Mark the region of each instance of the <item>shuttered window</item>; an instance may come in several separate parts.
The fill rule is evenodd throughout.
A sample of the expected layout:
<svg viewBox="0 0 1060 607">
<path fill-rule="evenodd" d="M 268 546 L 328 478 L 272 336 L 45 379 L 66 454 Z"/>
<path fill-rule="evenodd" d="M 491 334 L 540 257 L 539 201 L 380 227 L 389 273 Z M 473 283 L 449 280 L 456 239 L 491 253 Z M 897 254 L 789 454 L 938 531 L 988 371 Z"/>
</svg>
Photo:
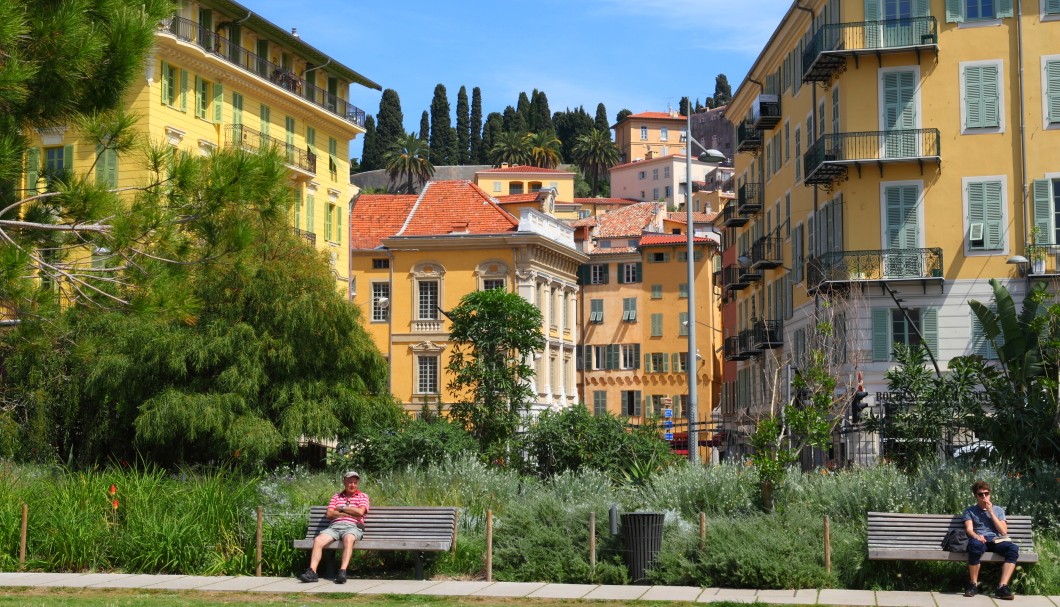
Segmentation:
<svg viewBox="0 0 1060 607">
<path fill-rule="evenodd" d="M 977 355 L 989 360 L 996 360 L 998 357 L 997 352 L 992 342 L 986 336 L 982 324 L 974 313 L 971 313 L 971 344 L 972 354 Z"/>
<path fill-rule="evenodd" d="M 968 233 L 969 249 L 974 250 L 1000 250 L 1004 248 L 1002 185 L 1001 181 L 968 182 L 967 191 L 968 219 Z"/>
<path fill-rule="evenodd" d="M 965 128 L 995 128 L 999 126 L 999 102 L 998 69 L 997 65 L 983 65 L 981 66 L 965 66 L 964 71 L 964 101 L 966 121 Z"/>
<path fill-rule="evenodd" d="M 1060 60 L 1053 60 L 1046 62 L 1044 72 L 1045 100 L 1048 123 L 1060 123 Z"/>
<path fill-rule="evenodd" d="M 662 337 L 663 331 L 663 314 L 659 313 L 653 313 L 651 316 L 651 337 Z"/>
<path fill-rule="evenodd" d="M 96 180 L 97 184 L 102 185 L 108 188 L 116 188 L 118 181 L 118 159 L 117 152 L 112 149 L 107 149 L 97 146 L 96 175 Z"/>
<path fill-rule="evenodd" d="M 603 322 L 603 299 L 590 299 L 590 313 L 589 322 L 598 324 Z"/>
<path fill-rule="evenodd" d="M 923 337 L 923 343 L 934 355 L 938 357 L 938 331 L 937 308 L 906 309 L 908 316 L 899 308 L 878 308 L 872 310 L 872 346 L 873 360 L 882 362 L 893 360 L 893 349 L 895 344 L 922 345 L 917 330 Z"/>
</svg>

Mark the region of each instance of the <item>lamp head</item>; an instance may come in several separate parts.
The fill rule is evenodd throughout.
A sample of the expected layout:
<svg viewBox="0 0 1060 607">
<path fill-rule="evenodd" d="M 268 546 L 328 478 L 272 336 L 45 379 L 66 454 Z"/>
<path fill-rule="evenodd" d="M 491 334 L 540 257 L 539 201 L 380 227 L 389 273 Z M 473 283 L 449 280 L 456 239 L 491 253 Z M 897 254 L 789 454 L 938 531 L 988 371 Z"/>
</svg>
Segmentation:
<svg viewBox="0 0 1060 607">
<path fill-rule="evenodd" d="M 704 162 L 721 164 L 727 162 L 728 158 L 719 150 L 711 148 L 702 153 L 698 156 L 698 160 Z"/>
<path fill-rule="evenodd" d="M 737 258 L 737 264 L 742 268 L 749 268 L 752 264 L 752 260 L 748 256 L 742 255 Z"/>
<path fill-rule="evenodd" d="M 374 298 L 374 302 L 381 308 L 387 308 L 390 302 L 389 298 L 384 296 L 379 296 Z"/>
</svg>

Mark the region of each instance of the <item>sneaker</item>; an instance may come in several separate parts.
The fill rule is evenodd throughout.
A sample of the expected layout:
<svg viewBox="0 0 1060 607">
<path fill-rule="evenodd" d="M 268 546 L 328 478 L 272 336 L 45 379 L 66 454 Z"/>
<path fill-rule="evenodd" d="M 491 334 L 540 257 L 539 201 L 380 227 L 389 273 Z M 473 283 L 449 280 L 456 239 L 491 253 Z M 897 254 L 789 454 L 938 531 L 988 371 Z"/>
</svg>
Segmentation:
<svg viewBox="0 0 1060 607">
<path fill-rule="evenodd" d="M 297 577 L 301 582 L 308 583 L 313 583 L 318 581 L 318 576 L 316 572 L 309 568 Z"/>
<path fill-rule="evenodd" d="M 342 584 L 346 583 L 347 579 L 347 573 L 345 569 L 340 569 L 337 573 L 333 583 L 338 584 Z"/>
<path fill-rule="evenodd" d="M 978 584 L 969 583 L 966 588 L 964 595 L 966 597 L 974 597 L 978 592 Z"/>
<path fill-rule="evenodd" d="M 1007 585 L 1000 585 L 995 594 L 995 598 L 1003 600 L 1014 600 L 1014 596 L 1013 594 Z"/>
</svg>

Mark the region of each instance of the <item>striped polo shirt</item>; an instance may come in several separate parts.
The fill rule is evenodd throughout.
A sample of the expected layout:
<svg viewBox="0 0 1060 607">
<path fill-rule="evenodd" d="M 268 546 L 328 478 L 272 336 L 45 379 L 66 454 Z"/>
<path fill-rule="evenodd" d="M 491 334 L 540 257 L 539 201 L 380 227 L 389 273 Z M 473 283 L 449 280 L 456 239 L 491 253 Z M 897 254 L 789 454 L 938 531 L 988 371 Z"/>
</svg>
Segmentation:
<svg viewBox="0 0 1060 607">
<path fill-rule="evenodd" d="M 357 508 L 364 507 L 366 514 L 369 508 L 369 497 L 358 489 L 353 495 L 348 495 L 343 491 L 335 494 L 329 502 L 328 507 L 337 511 L 341 507 L 352 507 Z M 351 523 L 359 523 L 363 524 L 364 516 L 359 517 L 340 512 L 340 516 L 332 521 L 332 523 L 346 522 Z"/>
</svg>

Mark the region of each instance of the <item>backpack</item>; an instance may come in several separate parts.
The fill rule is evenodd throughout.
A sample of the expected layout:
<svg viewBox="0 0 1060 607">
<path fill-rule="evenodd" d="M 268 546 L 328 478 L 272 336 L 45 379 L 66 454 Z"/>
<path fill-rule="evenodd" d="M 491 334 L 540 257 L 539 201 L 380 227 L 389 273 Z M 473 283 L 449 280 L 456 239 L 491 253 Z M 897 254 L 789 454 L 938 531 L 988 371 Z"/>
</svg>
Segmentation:
<svg viewBox="0 0 1060 607">
<path fill-rule="evenodd" d="M 941 543 L 941 549 L 952 552 L 967 552 L 968 548 L 969 537 L 964 529 L 956 528 L 948 531 Z"/>
</svg>

